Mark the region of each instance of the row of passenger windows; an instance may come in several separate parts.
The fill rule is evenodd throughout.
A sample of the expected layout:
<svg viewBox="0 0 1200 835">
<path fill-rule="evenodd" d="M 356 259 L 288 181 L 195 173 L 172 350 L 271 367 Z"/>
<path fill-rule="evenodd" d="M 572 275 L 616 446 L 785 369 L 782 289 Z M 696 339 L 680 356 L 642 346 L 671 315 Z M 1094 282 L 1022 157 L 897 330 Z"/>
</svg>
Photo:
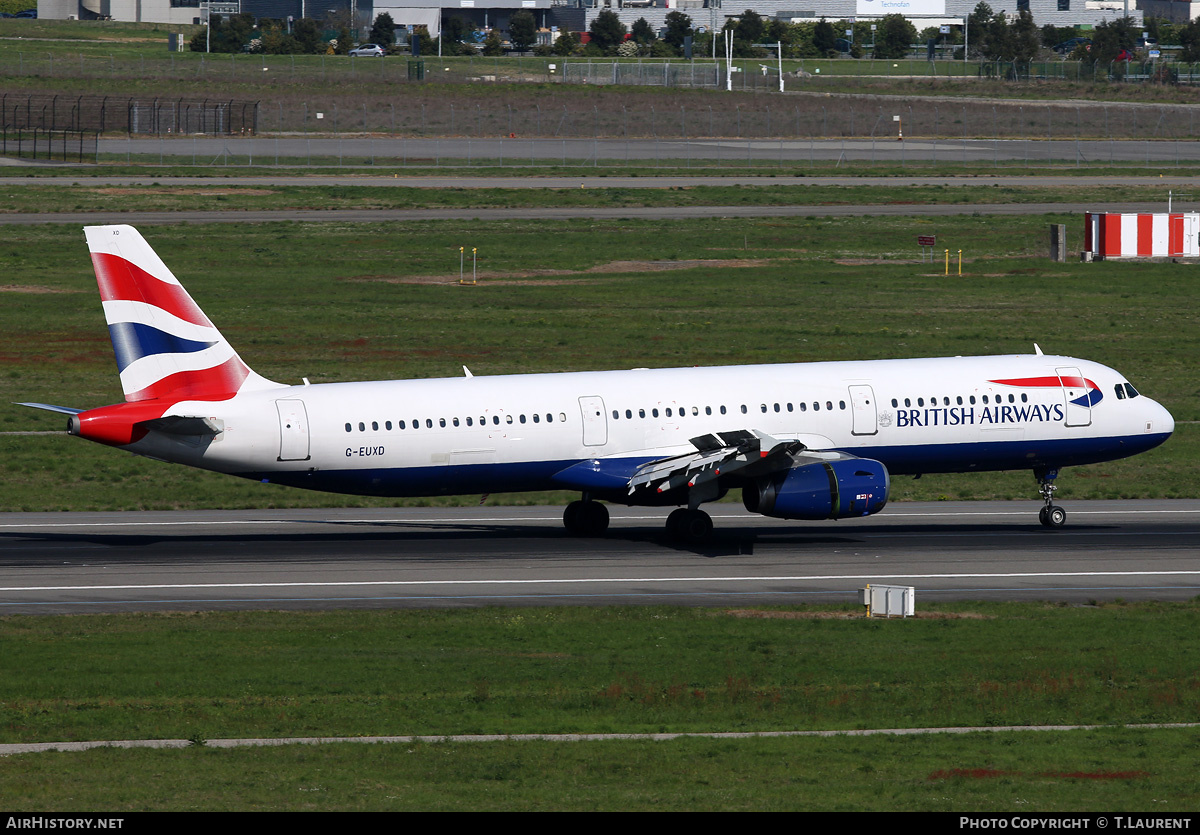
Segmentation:
<svg viewBox="0 0 1200 835">
<path fill-rule="evenodd" d="M 474 417 L 454 418 L 430 418 L 395 421 L 384 421 L 382 425 L 385 431 L 392 431 L 394 426 L 398 430 L 441 427 L 476 426 Z M 695 406 L 689 407 L 677 406 L 636 410 L 636 417 L 643 419 L 647 417 L 657 418 L 661 416 L 680 418 L 700 415 L 701 407 Z M 808 402 L 790 403 L 777 403 L 760 403 L 757 409 L 762 413 L 807 412 L 810 407 Z M 552 413 L 541 414 L 535 413 L 530 416 L 506 414 L 502 417 L 505 424 L 545 423 L 553 423 L 556 418 Z M 1128 383 L 1118 383 L 1115 388 L 1117 399 L 1138 397 L 1138 392 Z M 811 401 L 811 411 L 834 411 L 833 401 Z M 635 418 L 635 412 L 631 409 L 613 409 L 611 413 L 614 420 Z M 934 397 L 928 399 L 928 406 L 951 406 L 950 396 Z M 1004 395 L 985 395 L 980 398 L 983 405 L 1004 403 Z M 956 405 L 977 405 L 976 395 L 970 395 L 965 398 L 959 395 L 954 398 Z M 927 400 L 923 397 L 916 397 L 915 402 L 917 407 L 925 407 Z M 500 415 L 492 415 L 491 425 L 501 425 L 502 419 Z M 372 431 L 380 431 L 380 421 L 373 421 L 369 424 Z M 740 414 L 749 414 L 752 409 L 743 403 L 740 407 Z M 904 407 L 912 408 L 914 399 L 905 397 L 903 401 Z M 361 432 L 367 431 L 367 422 L 358 422 L 357 429 Z M 844 411 L 847 407 L 845 400 L 838 400 L 837 409 Z M 488 417 L 478 418 L 478 426 L 488 426 Z M 712 415 L 714 411 L 712 406 L 705 406 L 702 411 L 706 415 Z M 892 408 L 899 408 L 901 401 L 897 398 L 891 398 Z M 344 429 L 348 433 L 354 431 L 354 424 L 347 422 Z M 728 414 L 727 406 L 717 406 L 720 415 Z M 1007 394 L 1007 403 L 1016 403 L 1015 394 Z M 557 417 L 558 422 L 566 422 L 566 413 L 559 413 Z M 1028 394 L 1020 393 L 1020 402 L 1028 403 Z"/>
<path fill-rule="evenodd" d="M 381 427 L 385 431 L 427 428 L 431 429 L 436 426 L 440 428 L 465 426 L 470 427 L 477 426 L 484 427 L 488 425 L 488 418 L 485 416 L 478 418 L 478 422 L 471 416 L 461 419 L 457 417 L 432 419 L 434 418 L 415 419 L 411 421 L 399 420 L 394 423 L 390 420 L 382 421 L 360 422 L 356 424 L 359 432 L 366 432 L 369 424 L 371 431 L 380 431 Z M 547 423 L 566 422 L 566 413 L 560 413 L 556 416 L 551 413 L 542 414 L 535 413 L 530 416 L 506 414 L 502 419 L 500 415 L 491 415 L 491 423 L 496 426 L 530 422 L 537 424 L 543 421 Z M 347 421 L 344 428 L 347 433 L 354 431 L 355 425 Z"/>
<path fill-rule="evenodd" d="M 661 416 L 680 418 L 700 415 L 702 408 L 695 406 L 689 407 L 673 407 L 642 409 L 636 410 L 636 418 L 657 417 Z M 761 413 L 766 414 L 772 411 L 776 413 L 800 411 L 805 413 L 809 408 L 807 401 L 794 404 L 789 402 L 784 404 L 776 402 L 772 404 L 760 403 L 758 408 Z M 620 410 L 614 409 L 611 416 L 615 419 L 634 419 L 635 411 L 631 409 Z M 835 409 L 833 401 L 825 401 L 823 405 L 818 401 L 813 401 L 811 407 L 813 411 L 819 411 L 823 408 L 829 412 Z M 751 408 L 743 403 L 740 407 L 740 414 L 750 414 Z M 702 411 L 706 415 L 712 415 L 714 411 L 712 406 L 705 406 Z M 717 407 L 720 415 L 729 414 L 726 406 L 722 405 Z M 845 401 L 838 401 L 838 409 L 843 410 L 847 408 Z"/>
<path fill-rule="evenodd" d="M 981 401 L 983 405 L 1004 403 L 1004 395 L 981 395 Z M 939 404 L 939 398 L 935 396 L 928 399 L 928 403 L 932 408 L 940 405 L 951 406 L 951 397 L 943 396 Z M 955 405 L 976 405 L 977 399 L 975 395 L 970 395 L 964 400 L 964 396 L 955 396 Z M 926 399 L 918 396 L 915 400 L 917 407 L 922 407 L 926 405 Z M 903 398 L 904 407 L 913 407 L 913 398 Z M 1017 398 L 1012 394 L 1007 394 L 1007 403 L 1015 403 Z M 1020 402 L 1025 403 L 1029 401 L 1026 393 L 1020 393 Z M 890 404 L 895 408 L 899 407 L 899 400 L 893 397 Z"/>
</svg>

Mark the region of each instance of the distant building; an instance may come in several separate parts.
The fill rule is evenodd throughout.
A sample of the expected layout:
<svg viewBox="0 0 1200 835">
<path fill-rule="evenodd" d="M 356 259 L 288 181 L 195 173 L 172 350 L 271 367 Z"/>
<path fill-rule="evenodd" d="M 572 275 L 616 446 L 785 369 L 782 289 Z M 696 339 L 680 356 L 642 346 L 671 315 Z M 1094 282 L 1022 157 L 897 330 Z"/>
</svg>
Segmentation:
<svg viewBox="0 0 1200 835">
<path fill-rule="evenodd" d="M 360 26 L 370 24 L 376 14 L 387 11 L 398 26 L 425 25 L 434 38 L 441 30 L 443 21 L 450 17 L 462 17 L 481 29 L 494 28 L 505 31 L 512 13 L 522 9 L 533 11 L 538 27 L 563 31 L 586 31 L 600 11 L 613 11 L 628 28 L 641 17 L 657 30 L 664 27 L 666 15 L 675 10 L 688 15 L 697 29 L 716 30 L 749 7 L 765 18 L 794 22 L 820 20 L 874 20 L 899 11 L 919 28 L 960 21 L 971 13 L 979 0 L 761 0 L 377 0 L 236 0 L 210 3 L 205 0 L 37 0 L 40 19 L 90 19 L 107 18 L 135 22 L 182 23 L 202 22 L 206 10 L 221 14 L 245 13 L 279 19 L 307 17 L 324 19 L 333 11 L 353 10 Z M 1028 7 L 1038 25 L 1080 25 L 1090 27 L 1128 15 L 1140 26 L 1144 17 L 1136 0 L 991 0 L 992 9 L 1013 15 Z M 1192 20 L 1200 11 L 1200 4 L 1170 0 L 1139 0 L 1148 13 L 1178 21 Z"/>
</svg>

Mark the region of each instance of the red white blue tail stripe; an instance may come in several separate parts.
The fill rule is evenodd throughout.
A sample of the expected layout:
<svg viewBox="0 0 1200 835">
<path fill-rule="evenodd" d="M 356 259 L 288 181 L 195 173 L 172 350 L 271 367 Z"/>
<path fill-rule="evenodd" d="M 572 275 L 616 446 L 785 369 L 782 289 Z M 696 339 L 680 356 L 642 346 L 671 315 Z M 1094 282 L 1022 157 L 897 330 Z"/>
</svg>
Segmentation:
<svg viewBox="0 0 1200 835">
<path fill-rule="evenodd" d="M 85 230 L 126 400 L 132 402 L 155 399 L 186 400 L 224 400 L 232 397 L 248 384 L 269 383 L 253 373 L 190 297 L 173 274 L 134 228 L 123 225 L 90 227 Z"/>
</svg>

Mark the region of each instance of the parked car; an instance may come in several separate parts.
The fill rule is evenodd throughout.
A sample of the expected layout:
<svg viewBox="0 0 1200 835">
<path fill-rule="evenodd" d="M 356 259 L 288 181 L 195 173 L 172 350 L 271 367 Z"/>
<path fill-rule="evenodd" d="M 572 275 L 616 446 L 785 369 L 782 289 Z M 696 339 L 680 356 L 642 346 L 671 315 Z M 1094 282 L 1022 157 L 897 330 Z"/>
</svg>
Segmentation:
<svg viewBox="0 0 1200 835">
<path fill-rule="evenodd" d="M 1079 45 L 1090 45 L 1092 42 L 1090 38 L 1080 37 L 1075 37 L 1055 45 L 1052 49 L 1057 53 L 1064 55 L 1071 54 Z"/>
<path fill-rule="evenodd" d="M 1134 55 L 1129 49 L 1121 49 L 1118 54 L 1116 60 L 1120 62 L 1130 61 L 1134 60 Z"/>
<path fill-rule="evenodd" d="M 363 44 L 350 50 L 348 54 L 353 57 L 381 57 L 385 55 L 385 51 L 380 45 L 369 44 Z"/>
</svg>

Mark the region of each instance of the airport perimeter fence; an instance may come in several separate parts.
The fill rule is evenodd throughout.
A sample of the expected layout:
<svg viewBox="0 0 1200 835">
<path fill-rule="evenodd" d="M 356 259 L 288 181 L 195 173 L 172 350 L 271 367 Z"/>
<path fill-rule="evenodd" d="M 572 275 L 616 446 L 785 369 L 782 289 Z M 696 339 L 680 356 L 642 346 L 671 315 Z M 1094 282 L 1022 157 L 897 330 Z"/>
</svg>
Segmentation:
<svg viewBox="0 0 1200 835">
<path fill-rule="evenodd" d="M 0 156 L 28 159 L 84 163 L 96 163 L 98 150 L 98 133 L 94 131 L 78 130 L 53 130 L 0 126 Z"/>
<path fill-rule="evenodd" d="M 362 57 L 315 55 L 215 54 L 176 52 L 131 56 L 82 51 L 73 55 L 32 49 L 0 50 L 0 76 L 11 82 L 21 78 L 57 78 L 117 82 L 121 80 L 151 81 L 182 80 L 220 82 L 267 88 L 286 83 L 369 83 L 418 85 L 452 83 L 544 83 L 562 82 L 610 85 L 724 88 L 727 83 L 726 63 L 705 55 L 694 60 L 638 58 L 613 60 L 569 57 L 485 56 Z M 1021 83 L 1051 80 L 1090 82 L 1114 81 L 1200 84 L 1200 66 L 1173 62 L 1144 63 L 1114 62 L 1106 64 L 1073 61 L 1015 62 L 904 59 L 784 58 L 785 90 L 817 90 L 846 81 L 846 77 L 922 79 L 981 78 Z M 780 89 L 776 57 L 734 59 L 731 85 L 734 90 L 771 92 Z M 411 71 L 415 62 L 421 62 L 421 73 Z"/>
<path fill-rule="evenodd" d="M 136 134 L 252 134 L 257 128 L 258 103 L 232 100 L 191 100 L 180 98 L 138 98 L 114 96 L 0 93 L 0 128 L 132 133 Z"/>
</svg>

